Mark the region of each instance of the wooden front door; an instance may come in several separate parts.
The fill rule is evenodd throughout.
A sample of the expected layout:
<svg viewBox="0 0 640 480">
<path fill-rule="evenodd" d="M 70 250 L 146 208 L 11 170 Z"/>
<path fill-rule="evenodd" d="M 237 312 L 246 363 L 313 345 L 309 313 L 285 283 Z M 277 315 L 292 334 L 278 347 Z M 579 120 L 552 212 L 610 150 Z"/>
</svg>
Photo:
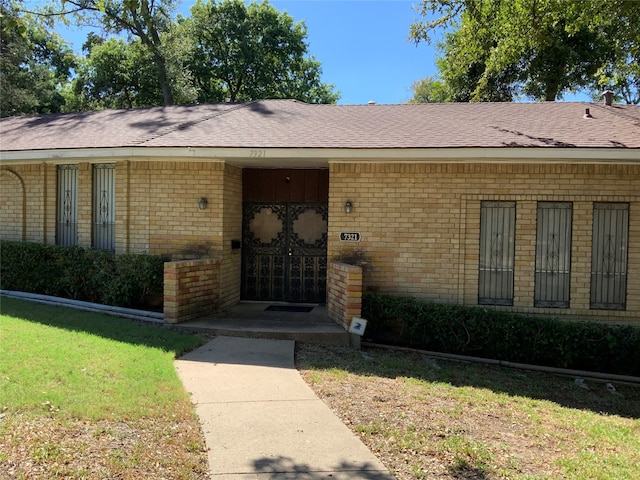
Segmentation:
<svg viewBox="0 0 640 480">
<path fill-rule="evenodd" d="M 263 170 L 250 170 L 244 172 L 242 280 L 242 300 L 322 303 L 326 301 L 327 238 L 328 216 L 328 172 L 321 170 L 289 170 L 285 169 Z"/>
</svg>

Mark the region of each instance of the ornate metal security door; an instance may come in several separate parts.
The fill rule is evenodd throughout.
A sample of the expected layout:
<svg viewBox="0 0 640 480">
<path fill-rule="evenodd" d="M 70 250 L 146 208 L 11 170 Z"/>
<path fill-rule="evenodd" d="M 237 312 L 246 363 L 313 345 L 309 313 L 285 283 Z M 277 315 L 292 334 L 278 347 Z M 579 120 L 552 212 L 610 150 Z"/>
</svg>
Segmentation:
<svg viewBox="0 0 640 480">
<path fill-rule="evenodd" d="M 244 204 L 243 231 L 242 299 L 249 300 L 324 303 L 326 299 L 327 239 L 327 227 L 328 209 L 327 204 L 248 202 Z"/>
</svg>

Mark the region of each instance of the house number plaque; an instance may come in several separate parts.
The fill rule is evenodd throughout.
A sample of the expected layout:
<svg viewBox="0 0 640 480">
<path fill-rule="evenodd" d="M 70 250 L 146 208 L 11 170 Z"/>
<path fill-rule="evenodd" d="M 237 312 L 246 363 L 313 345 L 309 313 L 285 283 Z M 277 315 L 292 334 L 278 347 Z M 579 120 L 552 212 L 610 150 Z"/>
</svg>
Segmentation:
<svg viewBox="0 0 640 480">
<path fill-rule="evenodd" d="M 361 234 L 358 232 L 341 232 L 340 235 L 340 241 L 345 242 L 360 242 L 361 238 Z"/>
</svg>

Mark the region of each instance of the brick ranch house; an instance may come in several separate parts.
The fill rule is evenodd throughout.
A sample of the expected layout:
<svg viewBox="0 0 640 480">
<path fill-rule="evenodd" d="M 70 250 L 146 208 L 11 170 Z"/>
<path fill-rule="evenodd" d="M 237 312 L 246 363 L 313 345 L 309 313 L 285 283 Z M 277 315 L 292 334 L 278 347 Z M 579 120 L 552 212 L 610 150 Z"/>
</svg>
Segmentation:
<svg viewBox="0 0 640 480">
<path fill-rule="evenodd" d="M 265 100 L 245 103 L 102 111 L 7 118 L 0 120 L 0 234 L 2 239 L 104 248 L 120 253 L 170 254 L 176 259 L 165 266 L 165 321 L 184 321 L 244 300 L 326 303 L 329 315 L 344 326 L 359 309 L 361 270 L 335 260 L 363 251 L 370 265 L 364 272 L 363 290 L 409 296 L 441 302 L 486 306 L 524 313 L 573 317 L 640 325 L 640 106 L 581 103 L 499 103 L 395 105 L 312 105 L 290 100 Z"/>
</svg>

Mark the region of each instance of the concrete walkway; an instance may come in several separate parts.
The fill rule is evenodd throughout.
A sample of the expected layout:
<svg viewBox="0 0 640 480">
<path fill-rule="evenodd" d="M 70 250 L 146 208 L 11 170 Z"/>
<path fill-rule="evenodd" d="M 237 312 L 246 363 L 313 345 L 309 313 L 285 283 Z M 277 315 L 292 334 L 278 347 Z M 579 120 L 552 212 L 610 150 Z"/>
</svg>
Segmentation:
<svg viewBox="0 0 640 480">
<path fill-rule="evenodd" d="M 331 479 L 335 480 L 358 479 L 390 480 L 394 478 L 368 449 L 332 412 L 303 381 L 294 365 L 294 341 L 228 337 L 220 336 L 176 361 L 177 371 L 186 389 L 191 395 L 202 424 L 209 455 L 211 480 L 279 479 Z"/>
</svg>

